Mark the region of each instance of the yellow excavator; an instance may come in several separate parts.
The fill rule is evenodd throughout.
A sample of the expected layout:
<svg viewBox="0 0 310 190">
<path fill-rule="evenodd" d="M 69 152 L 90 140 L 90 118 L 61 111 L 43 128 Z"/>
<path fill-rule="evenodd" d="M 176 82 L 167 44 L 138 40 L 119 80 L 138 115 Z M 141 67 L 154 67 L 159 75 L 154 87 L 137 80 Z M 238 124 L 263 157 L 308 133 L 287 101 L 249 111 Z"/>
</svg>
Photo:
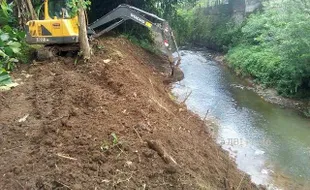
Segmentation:
<svg viewBox="0 0 310 190">
<path fill-rule="evenodd" d="M 30 44 L 43 44 L 49 47 L 57 48 L 58 51 L 65 51 L 74 47 L 78 47 L 79 37 L 78 39 L 79 31 L 78 27 L 79 23 L 77 16 L 70 16 L 70 9 L 67 3 L 67 0 L 44 0 L 43 6 L 44 10 L 43 18 L 39 20 L 32 20 L 26 23 L 26 42 Z M 178 47 L 174 36 L 172 30 L 167 21 L 153 14 L 132 6 L 126 4 L 122 4 L 110 12 L 93 23 L 87 26 L 88 35 L 89 39 L 97 38 L 128 20 L 132 20 L 148 28 L 153 32 L 155 41 L 162 52 L 168 56 L 170 62 L 179 63 L 180 61 L 180 56 L 178 52 Z M 97 28 L 103 28 L 103 30 L 97 32 Z M 173 52 L 177 52 L 176 57 L 173 56 Z"/>
</svg>

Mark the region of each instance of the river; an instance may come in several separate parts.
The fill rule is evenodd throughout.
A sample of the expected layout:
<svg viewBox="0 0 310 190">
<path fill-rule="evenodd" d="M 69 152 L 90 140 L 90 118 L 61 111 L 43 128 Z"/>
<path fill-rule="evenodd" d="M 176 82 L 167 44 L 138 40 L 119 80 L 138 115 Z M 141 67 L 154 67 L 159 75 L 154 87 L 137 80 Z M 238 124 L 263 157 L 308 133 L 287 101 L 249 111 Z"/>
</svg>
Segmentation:
<svg viewBox="0 0 310 190">
<path fill-rule="evenodd" d="M 190 94 L 189 98 L 186 100 L 186 104 L 189 109 L 198 114 L 203 118 L 206 116 L 216 122 L 218 127 L 214 128 L 215 134 L 215 140 L 234 157 L 239 169 L 251 175 L 252 181 L 258 184 L 266 185 L 270 189 L 310 189 L 310 120 L 299 115 L 296 111 L 282 108 L 264 101 L 261 97 L 251 90 L 247 88 L 245 82 L 227 68 L 218 64 L 212 60 L 210 54 L 206 51 L 181 51 L 182 59 L 181 68 L 185 75 L 184 80 L 173 85 L 173 93 L 177 96 L 179 101 L 183 100 Z"/>
</svg>

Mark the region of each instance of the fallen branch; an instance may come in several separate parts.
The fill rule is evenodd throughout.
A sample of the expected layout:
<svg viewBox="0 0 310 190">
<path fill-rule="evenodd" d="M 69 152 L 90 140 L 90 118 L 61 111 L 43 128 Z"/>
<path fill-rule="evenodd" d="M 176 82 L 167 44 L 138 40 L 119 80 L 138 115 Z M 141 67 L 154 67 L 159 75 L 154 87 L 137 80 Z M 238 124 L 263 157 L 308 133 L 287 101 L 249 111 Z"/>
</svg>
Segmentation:
<svg viewBox="0 0 310 190">
<path fill-rule="evenodd" d="M 176 165 L 178 165 L 176 161 L 173 158 L 173 157 L 168 154 L 160 143 L 156 141 L 152 140 L 148 140 L 146 141 L 149 147 L 150 148 L 158 153 L 158 154 L 165 162 L 165 163 L 169 164 L 172 163 Z"/>
<path fill-rule="evenodd" d="M 63 183 L 58 181 L 54 181 L 54 183 L 55 183 L 62 186 L 63 187 L 68 188 L 66 189 L 72 190 L 69 186 Z"/>
<path fill-rule="evenodd" d="M 15 180 L 18 185 L 24 190 L 25 188 L 19 181 Z"/>
<path fill-rule="evenodd" d="M 179 67 L 180 63 L 181 65 L 181 60 L 180 58 L 177 62 L 176 66 L 174 67 Z"/>
<path fill-rule="evenodd" d="M 209 114 L 210 110 L 208 109 L 203 119 L 204 123 L 205 122 Z"/>
<path fill-rule="evenodd" d="M 65 117 L 69 117 L 67 116 L 62 116 L 57 118 L 56 118 L 51 121 L 51 122 L 55 122 L 64 118 Z"/>
<path fill-rule="evenodd" d="M 17 147 L 16 147 L 2 151 L 1 153 L 0 151 L 0 155 L 13 150 L 23 147 L 24 146 L 19 146 Z"/>
<path fill-rule="evenodd" d="M 181 103 L 181 104 L 185 104 L 185 103 L 191 95 L 192 94 L 192 90 L 188 95 L 187 94 L 185 98 Z"/>
<path fill-rule="evenodd" d="M 237 188 L 237 190 L 239 190 L 243 181 L 246 174 L 244 173 L 242 178 Z"/>
<path fill-rule="evenodd" d="M 77 161 L 77 159 L 72 157 L 67 156 L 60 153 L 56 154 L 56 155 L 62 158 L 68 159 L 71 160 Z"/>
<path fill-rule="evenodd" d="M 153 93 L 153 96 L 155 96 L 155 91 L 154 86 L 150 78 L 149 81 L 151 85 Z"/>
<path fill-rule="evenodd" d="M 161 108 L 167 112 L 168 113 L 172 115 L 174 115 L 174 114 L 159 102 L 153 97 L 150 97 L 151 100 L 155 103 Z"/>
<path fill-rule="evenodd" d="M 24 122 L 26 121 L 29 116 L 29 114 L 26 114 L 26 115 L 18 120 L 19 123 Z"/>
<path fill-rule="evenodd" d="M 231 189 L 229 183 L 228 179 L 225 177 L 224 178 L 224 182 L 225 188 L 226 190 L 230 190 Z"/>
<path fill-rule="evenodd" d="M 118 179 L 115 184 L 112 185 L 114 186 L 127 181 L 128 183 L 133 176 L 131 173 L 131 176 L 123 180 L 122 179 Z"/>
<path fill-rule="evenodd" d="M 143 140 L 139 133 L 135 128 L 134 126 L 133 128 L 134 130 L 141 142 L 143 143 Z"/>
</svg>

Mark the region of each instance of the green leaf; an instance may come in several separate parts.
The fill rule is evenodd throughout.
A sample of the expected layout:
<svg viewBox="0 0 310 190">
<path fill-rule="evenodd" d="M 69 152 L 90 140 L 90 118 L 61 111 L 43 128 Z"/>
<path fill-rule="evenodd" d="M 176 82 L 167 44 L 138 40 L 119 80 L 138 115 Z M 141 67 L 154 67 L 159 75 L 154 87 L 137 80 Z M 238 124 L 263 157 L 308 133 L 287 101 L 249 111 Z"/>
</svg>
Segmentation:
<svg viewBox="0 0 310 190">
<path fill-rule="evenodd" d="M 13 27 L 8 26 L 10 25 L 7 25 L 3 26 L 3 31 L 5 31 L 5 32 L 10 34 L 14 34 L 14 32 L 12 28 Z"/>
<path fill-rule="evenodd" d="M 16 42 L 10 41 L 6 44 L 11 47 L 16 47 L 17 48 L 21 47 L 21 44 L 18 42 Z"/>
<path fill-rule="evenodd" d="M 1 49 L 0 52 L 0 56 L 2 57 L 6 57 L 8 56 L 4 53 L 6 52 L 3 52 Z"/>
<path fill-rule="evenodd" d="M 21 49 L 19 48 L 13 47 L 11 48 L 13 52 L 17 54 L 20 53 Z"/>
<path fill-rule="evenodd" d="M 26 34 L 26 32 L 22 31 L 18 31 L 16 34 L 19 40 L 20 39 L 24 39 Z"/>
<path fill-rule="evenodd" d="M 10 37 L 9 34 L 5 33 L 4 33 L 0 35 L 0 39 L 3 41 L 8 41 Z"/>
<path fill-rule="evenodd" d="M 9 16 L 8 9 L 9 11 L 9 7 L 7 3 L 5 2 L 7 1 L 2 1 L 1 4 L 1 9 L 4 14 L 5 17 L 8 17 Z"/>
<path fill-rule="evenodd" d="M 11 78 L 6 70 L 2 69 L 0 71 L 0 86 L 5 86 L 11 83 L 12 83 L 12 82 Z"/>
<path fill-rule="evenodd" d="M 11 48 L 11 50 L 15 53 L 20 53 L 20 49 L 21 45 L 19 42 L 15 42 L 11 41 L 6 44 Z"/>
<path fill-rule="evenodd" d="M 4 47 L 4 52 L 10 57 L 12 57 L 14 54 L 13 50 L 11 49 L 13 48 L 8 47 Z"/>
<path fill-rule="evenodd" d="M 118 143 L 118 138 L 115 133 L 112 133 L 111 135 L 113 138 L 113 145 L 119 144 Z"/>
<path fill-rule="evenodd" d="M 11 58 L 10 57 L 9 62 L 16 63 L 20 62 L 19 61 L 19 60 L 15 58 Z"/>
</svg>

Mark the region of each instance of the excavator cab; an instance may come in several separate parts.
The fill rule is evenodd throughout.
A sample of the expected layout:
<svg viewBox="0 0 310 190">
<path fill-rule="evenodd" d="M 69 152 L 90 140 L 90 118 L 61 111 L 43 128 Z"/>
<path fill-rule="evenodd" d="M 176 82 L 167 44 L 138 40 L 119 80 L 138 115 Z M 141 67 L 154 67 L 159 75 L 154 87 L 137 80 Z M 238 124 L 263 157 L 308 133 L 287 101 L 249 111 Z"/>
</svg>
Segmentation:
<svg viewBox="0 0 310 190">
<path fill-rule="evenodd" d="M 70 19 L 70 15 L 69 13 L 71 8 L 68 7 L 68 0 L 56 0 L 58 1 L 53 0 L 49 0 L 48 3 L 48 7 L 47 5 L 48 10 L 44 12 L 46 12 L 48 13 L 45 18 L 48 18 L 48 15 L 51 18 L 56 18 L 54 17 L 61 19 Z"/>
<path fill-rule="evenodd" d="M 73 16 L 71 17 L 70 13 L 70 9 L 67 5 L 67 0 L 44 0 L 43 6 L 44 8 L 44 19 L 40 20 L 33 20 L 29 21 L 26 25 L 26 42 L 30 44 L 69 44 L 78 43 L 78 36 L 79 32 L 78 25 L 78 16 Z"/>
</svg>

